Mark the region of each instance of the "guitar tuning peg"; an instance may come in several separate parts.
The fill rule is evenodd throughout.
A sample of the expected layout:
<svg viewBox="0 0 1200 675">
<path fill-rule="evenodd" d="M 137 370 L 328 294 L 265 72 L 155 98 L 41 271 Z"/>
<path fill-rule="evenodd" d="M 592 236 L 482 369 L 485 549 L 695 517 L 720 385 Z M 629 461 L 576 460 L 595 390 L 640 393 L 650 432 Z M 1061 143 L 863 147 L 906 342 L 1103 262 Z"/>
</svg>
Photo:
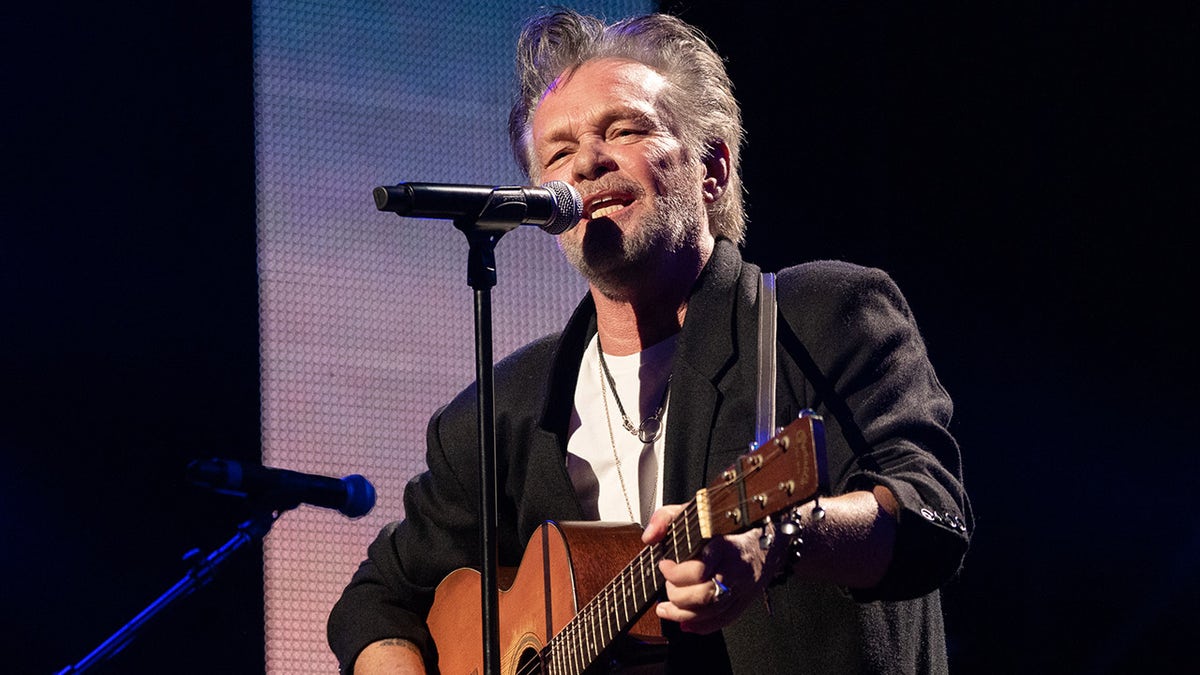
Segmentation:
<svg viewBox="0 0 1200 675">
<path fill-rule="evenodd" d="M 771 528 L 772 520 L 770 515 L 769 515 L 763 519 L 762 534 L 759 538 L 758 542 L 761 550 L 769 550 L 775 538 L 772 526 Z"/>
</svg>

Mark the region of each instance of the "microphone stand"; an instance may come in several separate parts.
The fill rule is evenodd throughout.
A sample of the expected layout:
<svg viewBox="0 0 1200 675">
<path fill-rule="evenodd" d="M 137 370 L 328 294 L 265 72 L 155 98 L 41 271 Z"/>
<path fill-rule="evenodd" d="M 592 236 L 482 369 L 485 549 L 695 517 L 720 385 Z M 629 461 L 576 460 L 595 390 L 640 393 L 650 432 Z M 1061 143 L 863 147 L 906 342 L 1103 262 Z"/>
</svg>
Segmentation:
<svg viewBox="0 0 1200 675">
<path fill-rule="evenodd" d="M 474 290 L 475 349 L 480 478 L 479 510 L 480 514 L 481 612 L 483 635 L 483 668 L 486 675 L 500 675 L 497 545 L 497 481 L 491 309 L 491 289 L 496 285 L 495 245 L 502 235 L 524 223 L 537 224 L 547 233 L 558 234 L 575 225 L 582 213 L 582 201 L 575 189 L 563 181 L 550 181 L 531 198 L 524 188 L 499 188 L 411 183 L 375 187 L 373 196 L 377 209 L 415 217 L 453 218 L 454 226 L 466 236 L 469 244 L 468 265 L 468 283 Z"/>
<path fill-rule="evenodd" d="M 455 219 L 454 226 L 466 235 L 469 244 L 468 263 L 468 285 L 474 289 L 474 313 L 478 427 L 479 439 L 481 536 L 480 541 L 483 658 L 484 672 L 488 675 L 500 675 L 497 547 L 496 543 L 498 524 L 494 386 L 494 373 L 492 347 L 491 289 L 496 283 L 495 245 L 502 235 L 517 226 L 509 223 L 481 223 L 466 217 Z"/>
<path fill-rule="evenodd" d="M 148 623 L 174 602 L 188 596 L 211 582 L 220 566 L 235 552 L 251 541 L 265 536 L 284 509 L 295 508 L 299 503 L 293 503 L 289 506 L 274 509 L 265 507 L 238 526 L 237 533 L 224 544 L 194 565 L 184 577 L 85 657 L 77 663 L 64 668 L 55 675 L 72 675 L 85 672 L 94 666 L 106 662 L 130 644 Z"/>
</svg>

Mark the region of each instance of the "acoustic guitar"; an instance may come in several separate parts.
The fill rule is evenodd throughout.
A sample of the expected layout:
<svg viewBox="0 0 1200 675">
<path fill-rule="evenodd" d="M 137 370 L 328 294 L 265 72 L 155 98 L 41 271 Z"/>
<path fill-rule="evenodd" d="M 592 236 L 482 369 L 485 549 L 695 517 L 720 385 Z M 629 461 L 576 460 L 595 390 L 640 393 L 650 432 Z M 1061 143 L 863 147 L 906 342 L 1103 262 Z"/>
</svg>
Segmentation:
<svg viewBox="0 0 1200 675">
<path fill-rule="evenodd" d="M 768 441 L 737 460 L 715 483 L 699 491 L 669 526 L 663 541 L 647 547 L 640 543 L 641 527 L 635 524 L 546 522 L 531 537 L 509 588 L 500 590 L 498 623 L 501 672 L 506 675 L 579 674 L 594 664 L 611 662 L 617 649 L 628 644 L 663 645 L 658 617 L 646 612 L 665 585 L 657 563 L 664 559 L 682 561 L 698 556 L 709 539 L 749 529 L 768 518 L 817 495 L 824 469 L 824 435 L 821 417 L 806 412 Z M 445 675 L 483 673 L 481 579 L 477 570 L 465 568 L 452 572 L 439 584 L 427 622 L 438 652 L 438 670 Z"/>
</svg>

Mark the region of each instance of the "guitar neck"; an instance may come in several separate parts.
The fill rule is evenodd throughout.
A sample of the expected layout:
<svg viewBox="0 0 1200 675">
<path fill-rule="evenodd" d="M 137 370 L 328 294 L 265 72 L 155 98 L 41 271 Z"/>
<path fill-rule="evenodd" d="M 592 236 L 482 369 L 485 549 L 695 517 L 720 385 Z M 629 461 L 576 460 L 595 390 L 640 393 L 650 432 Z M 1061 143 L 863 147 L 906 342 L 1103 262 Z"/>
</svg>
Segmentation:
<svg viewBox="0 0 1200 675">
<path fill-rule="evenodd" d="M 703 538 L 699 509 L 693 500 L 686 505 L 682 513 L 669 524 L 664 540 L 645 548 L 609 583 L 550 641 L 544 653 L 549 673 L 580 673 L 593 663 L 614 640 L 631 627 L 652 602 L 663 586 L 664 580 L 657 564 L 664 559 L 680 561 L 698 556 L 708 540 Z"/>
<path fill-rule="evenodd" d="M 748 529 L 772 514 L 813 497 L 824 480 L 824 436 L 821 418 L 806 411 L 774 437 L 722 472 L 720 481 L 698 492 L 696 496 L 670 524 L 662 541 L 645 548 L 610 582 L 546 645 L 543 656 L 548 672 L 569 674 L 582 672 L 647 609 L 665 582 L 657 565 L 664 559 L 683 561 L 698 557 L 709 538 Z"/>
</svg>

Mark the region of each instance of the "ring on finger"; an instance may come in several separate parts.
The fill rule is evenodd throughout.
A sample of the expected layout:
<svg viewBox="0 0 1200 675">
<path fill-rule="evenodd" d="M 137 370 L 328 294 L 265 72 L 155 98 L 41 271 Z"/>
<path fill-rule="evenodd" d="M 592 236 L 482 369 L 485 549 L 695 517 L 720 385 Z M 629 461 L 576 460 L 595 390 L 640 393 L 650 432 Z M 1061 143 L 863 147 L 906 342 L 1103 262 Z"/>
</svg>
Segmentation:
<svg viewBox="0 0 1200 675">
<path fill-rule="evenodd" d="M 714 577 L 712 580 L 714 587 L 712 599 L 712 604 L 718 604 L 727 598 L 730 594 L 729 588 Z"/>
</svg>

